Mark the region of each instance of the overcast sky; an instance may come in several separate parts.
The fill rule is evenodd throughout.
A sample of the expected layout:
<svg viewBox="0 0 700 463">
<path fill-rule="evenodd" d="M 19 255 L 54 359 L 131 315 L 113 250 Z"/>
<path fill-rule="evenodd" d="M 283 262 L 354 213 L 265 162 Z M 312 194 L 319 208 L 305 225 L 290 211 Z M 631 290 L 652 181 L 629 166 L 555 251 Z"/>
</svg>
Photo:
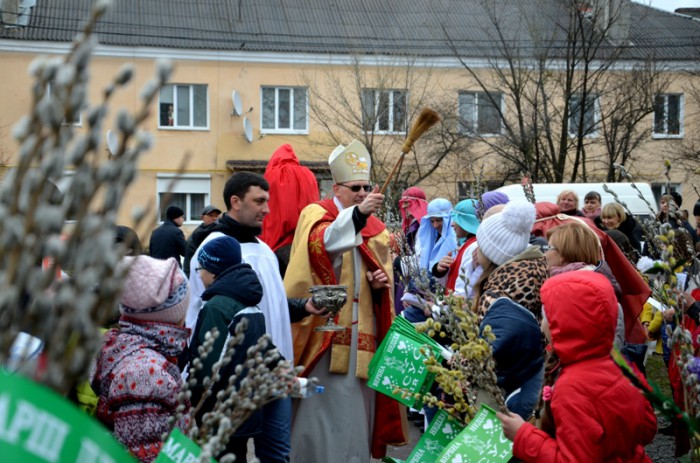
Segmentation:
<svg viewBox="0 0 700 463">
<path fill-rule="evenodd" d="M 700 8 L 700 0 L 633 0 L 638 3 L 642 3 L 660 9 L 673 12 L 677 8 L 686 8 L 690 7 L 695 8 Z"/>
</svg>

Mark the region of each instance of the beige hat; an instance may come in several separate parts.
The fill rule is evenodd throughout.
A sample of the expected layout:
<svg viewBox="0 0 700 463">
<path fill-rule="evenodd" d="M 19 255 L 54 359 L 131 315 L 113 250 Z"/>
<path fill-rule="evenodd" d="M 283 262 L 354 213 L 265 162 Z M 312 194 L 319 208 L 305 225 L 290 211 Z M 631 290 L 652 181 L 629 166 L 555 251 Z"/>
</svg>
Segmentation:
<svg viewBox="0 0 700 463">
<path fill-rule="evenodd" d="M 338 145 L 334 150 L 329 157 L 329 165 L 335 183 L 343 183 L 351 181 L 364 180 L 369 181 L 370 175 L 371 162 L 369 154 L 365 146 L 357 140 L 353 140 L 348 146 Z"/>
</svg>

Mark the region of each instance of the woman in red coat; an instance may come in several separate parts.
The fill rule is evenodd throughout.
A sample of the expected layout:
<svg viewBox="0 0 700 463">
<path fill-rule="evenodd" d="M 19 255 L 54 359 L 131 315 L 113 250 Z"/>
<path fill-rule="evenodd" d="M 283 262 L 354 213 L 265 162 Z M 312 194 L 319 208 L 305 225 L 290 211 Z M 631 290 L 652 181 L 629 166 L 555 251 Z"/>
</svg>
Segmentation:
<svg viewBox="0 0 700 463">
<path fill-rule="evenodd" d="M 617 315 L 617 301 L 611 284 L 604 276 L 591 271 L 566 272 L 551 278 L 542 285 L 541 295 L 545 316 L 542 327 L 562 363 L 562 371 L 550 391 L 545 391 L 545 395 L 550 401 L 555 428 L 554 437 L 524 421 L 518 415 L 499 413 L 506 437 L 513 440 L 513 456 L 525 462 L 652 462 L 645 454 L 644 446 L 652 441 L 657 430 L 656 419 L 651 405 L 621 372 L 610 356 L 614 338 Z"/>
</svg>

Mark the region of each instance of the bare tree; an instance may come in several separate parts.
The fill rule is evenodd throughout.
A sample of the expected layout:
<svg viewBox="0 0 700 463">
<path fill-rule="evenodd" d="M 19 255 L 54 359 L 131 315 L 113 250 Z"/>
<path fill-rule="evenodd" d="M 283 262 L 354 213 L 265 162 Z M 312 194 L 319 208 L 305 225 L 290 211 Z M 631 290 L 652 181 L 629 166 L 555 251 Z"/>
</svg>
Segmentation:
<svg viewBox="0 0 700 463">
<path fill-rule="evenodd" d="M 626 0 L 603 0 L 556 2 L 545 1 L 520 3 L 497 0 L 480 2 L 485 19 L 483 33 L 491 47 L 485 51 L 489 73 L 485 73 L 473 65 L 466 57 L 471 51 L 468 44 L 447 36 L 453 51 L 460 60 L 470 80 L 475 83 L 484 102 L 478 109 L 489 108 L 500 120 L 499 134 L 474 130 L 471 136 L 486 144 L 508 167 L 513 178 L 522 172 L 530 172 L 534 181 L 545 182 L 586 181 L 591 177 L 611 179 L 614 173 L 607 165 L 612 161 L 623 164 L 631 160 L 634 150 L 641 144 L 643 133 L 637 126 L 653 109 L 653 96 L 661 87 L 660 73 L 651 60 L 646 65 L 629 70 L 620 68 L 621 57 L 627 45 L 626 37 L 629 26 L 629 5 Z M 617 99 L 632 80 L 635 86 L 648 85 L 642 95 L 627 95 L 623 102 Z M 607 156 L 592 154 L 589 148 L 602 142 L 607 151 Z M 644 76 L 643 83 L 633 80 Z"/>
<path fill-rule="evenodd" d="M 330 147 L 346 143 L 355 137 L 366 145 L 372 160 L 372 177 L 379 180 L 386 178 L 397 160 L 406 135 L 414 119 L 423 107 L 431 107 L 442 115 L 442 120 L 419 140 L 405 157 L 401 171 L 393 183 L 395 194 L 407 186 L 423 182 L 448 163 L 471 157 L 469 150 L 472 140 L 461 130 L 456 115 L 456 104 L 448 98 L 440 87 L 440 81 L 432 69 L 417 66 L 412 58 L 398 58 L 394 61 L 375 65 L 365 65 L 356 56 L 350 65 L 326 70 L 319 76 L 302 73 L 301 80 L 309 90 L 309 111 L 311 119 L 325 130 L 311 142 Z"/>
<path fill-rule="evenodd" d="M 638 147 L 648 140 L 651 134 L 651 125 L 640 123 L 654 112 L 656 98 L 669 83 L 668 75 L 663 73 L 663 69 L 652 60 L 648 61 L 625 72 L 608 76 L 611 82 L 606 82 L 607 89 L 605 104 L 601 106 L 600 126 L 607 156 L 604 160 L 607 170 L 606 181 L 618 182 L 624 179 L 620 170 L 615 168 L 615 164 L 627 166 L 635 159 L 634 155 Z"/>
</svg>

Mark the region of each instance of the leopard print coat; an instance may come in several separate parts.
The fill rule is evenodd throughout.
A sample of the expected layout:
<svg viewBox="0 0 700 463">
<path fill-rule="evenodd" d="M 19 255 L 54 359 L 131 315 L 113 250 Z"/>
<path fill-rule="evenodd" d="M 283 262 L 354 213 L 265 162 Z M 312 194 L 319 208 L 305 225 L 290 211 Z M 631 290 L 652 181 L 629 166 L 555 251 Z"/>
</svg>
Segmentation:
<svg viewBox="0 0 700 463">
<path fill-rule="evenodd" d="M 540 297 L 540 289 L 545 280 L 550 276 L 545 257 L 536 246 L 530 246 L 520 254 L 497 268 L 489 276 L 483 287 L 477 306 L 480 317 L 484 317 L 492 302 L 501 297 L 506 297 L 530 310 L 540 322 L 542 315 L 542 307 Z"/>
</svg>

